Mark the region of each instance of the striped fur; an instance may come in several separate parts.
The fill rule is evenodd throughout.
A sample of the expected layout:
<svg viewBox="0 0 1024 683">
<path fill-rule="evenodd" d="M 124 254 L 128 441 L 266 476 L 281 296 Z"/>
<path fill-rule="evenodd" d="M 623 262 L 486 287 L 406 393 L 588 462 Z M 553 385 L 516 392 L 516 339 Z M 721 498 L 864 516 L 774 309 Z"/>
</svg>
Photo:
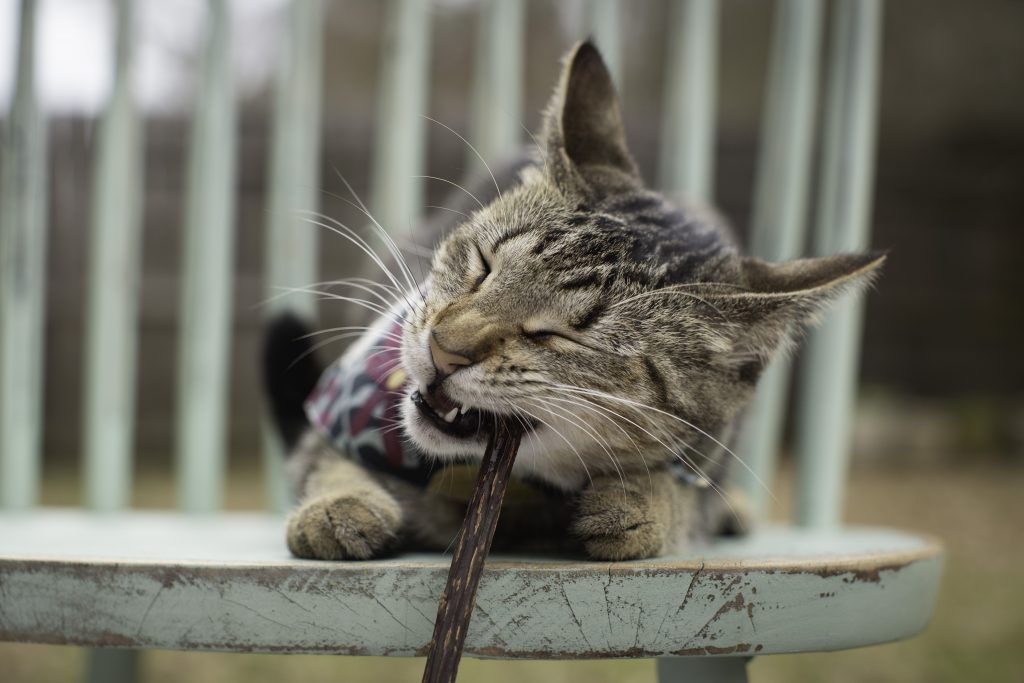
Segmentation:
<svg viewBox="0 0 1024 683">
<path fill-rule="evenodd" d="M 878 254 L 847 255 L 774 264 L 743 256 L 724 222 L 705 207 L 679 206 L 644 185 L 627 148 L 614 86 L 596 48 L 585 42 L 570 52 L 546 117 L 536 163 L 522 170 L 520 179 L 450 233 L 436 250 L 426 298 L 410 312 L 403 331 L 402 358 L 414 391 L 440 386 L 458 404 L 529 421 L 535 428 L 523 441 L 515 470 L 564 491 L 576 514 L 571 529 L 593 558 L 646 557 L 671 550 L 718 527 L 719 490 L 732 457 L 724 445 L 764 366 L 842 292 L 865 285 L 885 257 Z M 455 439 L 432 427 L 409 400 L 403 416 L 406 434 L 423 450 L 440 459 L 481 455 L 486 437 Z M 430 340 L 468 362 L 447 376 L 439 374 L 430 349 Z M 679 462 L 710 487 L 687 486 L 668 473 Z"/>
</svg>

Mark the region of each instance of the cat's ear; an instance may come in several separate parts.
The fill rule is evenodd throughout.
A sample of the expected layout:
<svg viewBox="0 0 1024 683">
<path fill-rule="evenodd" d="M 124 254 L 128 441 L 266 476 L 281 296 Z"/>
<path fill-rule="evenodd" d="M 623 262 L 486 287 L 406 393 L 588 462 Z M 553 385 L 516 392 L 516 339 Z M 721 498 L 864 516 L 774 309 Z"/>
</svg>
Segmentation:
<svg viewBox="0 0 1024 683">
<path fill-rule="evenodd" d="M 545 160 L 556 179 L 572 183 L 594 176 L 596 181 L 633 182 L 639 179 L 638 170 L 627 148 L 622 117 L 615 88 L 610 74 L 597 48 L 589 41 L 576 45 L 565 57 L 562 75 L 544 117 L 543 141 Z"/>
<path fill-rule="evenodd" d="M 868 252 L 820 257 L 805 258 L 779 263 L 775 263 L 752 257 L 742 257 L 741 264 L 743 278 L 749 291 L 756 295 L 778 299 L 782 303 L 798 304 L 802 308 L 816 308 L 826 304 L 849 288 L 868 283 L 888 256 L 885 252 Z"/>
<path fill-rule="evenodd" d="M 883 251 L 801 259 L 780 263 L 773 263 L 751 257 L 744 257 L 740 262 L 745 289 L 715 293 L 709 300 L 716 310 L 715 314 L 726 321 L 731 332 L 733 353 L 742 362 L 759 361 L 758 372 L 776 351 L 818 318 L 833 301 L 849 291 L 863 289 L 873 281 L 887 257 Z"/>
</svg>

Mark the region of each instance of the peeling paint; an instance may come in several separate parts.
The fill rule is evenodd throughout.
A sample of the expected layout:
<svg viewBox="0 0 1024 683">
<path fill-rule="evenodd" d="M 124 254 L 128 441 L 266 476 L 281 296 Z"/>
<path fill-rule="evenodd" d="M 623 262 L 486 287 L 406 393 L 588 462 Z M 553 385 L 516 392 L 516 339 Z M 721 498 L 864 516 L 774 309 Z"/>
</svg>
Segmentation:
<svg viewBox="0 0 1024 683">
<path fill-rule="evenodd" d="M 879 583 L 881 579 L 881 572 L 898 572 L 908 566 L 911 562 L 898 562 L 896 563 L 884 564 L 859 568 L 837 567 L 827 566 L 817 569 L 805 570 L 801 573 L 812 574 L 824 578 L 833 578 L 838 577 L 842 579 L 844 583 L 864 582 Z M 789 570 L 790 574 L 796 570 Z"/>
<path fill-rule="evenodd" d="M 729 655 L 744 654 L 751 651 L 752 647 L 749 643 L 739 643 L 735 645 L 724 647 L 707 646 L 695 648 L 686 648 L 675 651 L 671 654 L 681 656 Z"/>
<path fill-rule="evenodd" d="M 861 646 L 913 635 L 928 622 L 942 568 L 941 548 L 925 539 L 839 531 L 827 553 L 770 560 L 715 556 L 608 563 L 498 557 L 485 568 L 475 618 L 467 634 L 466 655 L 481 657 L 580 658 L 697 655 L 739 656 Z M 79 555 L 35 559 L 10 551 L 13 542 L 0 515 L 0 640 L 108 647 L 411 656 L 425 652 L 448 565 L 444 556 L 401 557 L 358 563 L 333 563 L 252 557 L 244 560 L 221 557 L 217 539 L 231 527 L 210 530 L 204 551 L 182 551 L 182 557 L 207 557 L 206 561 L 169 561 L 138 558 L 92 559 Z M 810 544 L 798 529 L 775 535 L 779 548 Z M 856 614 L 870 613 L 873 629 L 864 629 Z M 277 539 L 281 528 L 267 524 L 267 538 Z M 207 532 L 193 524 L 181 526 L 191 534 Z M 184 535 L 172 541 L 184 548 L 191 540 Z"/>
</svg>

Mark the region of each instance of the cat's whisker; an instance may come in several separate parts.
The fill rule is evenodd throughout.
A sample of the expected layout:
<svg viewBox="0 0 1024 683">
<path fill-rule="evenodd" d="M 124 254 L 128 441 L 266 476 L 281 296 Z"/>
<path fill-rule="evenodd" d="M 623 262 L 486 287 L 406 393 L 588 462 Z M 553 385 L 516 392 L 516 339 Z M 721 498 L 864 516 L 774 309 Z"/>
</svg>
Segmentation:
<svg viewBox="0 0 1024 683">
<path fill-rule="evenodd" d="M 376 227 L 380 235 L 387 245 L 389 250 L 401 269 L 406 275 L 407 283 L 411 289 L 415 289 L 419 292 L 421 300 L 425 297 L 417 282 L 412 277 L 411 271 L 388 232 L 381 225 L 372 214 L 366 205 L 356 192 L 352 186 L 340 171 L 335 166 L 334 171 L 352 196 L 358 203 L 358 207 Z"/>
<path fill-rule="evenodd" d="M 703 470 L 690 459 L 678 454 L 674 454 L 683 465 L 691 469 L 725 504 L 729 509 L 735 519 L 741 519 L 742 517 L 732 504 L 728 496 L 722 486 L 715 483 L 713 479 Z"/>
<path fill-rule="evenodd" d="M 448 207 L 437 205 L 425 205 L 424 208 L 431 209 L 442 210 L 461 216 L 467 220 L 471 217 L 468 214 Z"/>
<path fill-rule="evenodd" d="M 522 433 L 531 437 L 534 447 L 539 447 L 539 441 L 533 433 L 534 430 L 530 429 L 529 419 L 519 410 L 513 407 L 512 417 L 517 421 L 522 428 Z"/>
<path fill-rule="evenodd" d="M 624 404 L 642 415 L 642 410 L 648 410 L 664 416 L 679 422 L 696 431 L 710 440 L 734 457 L 739 458 L 728 447 L 711 434 L 690 422 L 673 414 L 650 405 L 598 390 L 570 385 L 552 383 L 552 386 L 570 392 L 581 393 L 598 398 L 603 398 Z"/>
<path fill-rule="evenodd" d="M 307 212 L 316 218 L 306 218 L 310 223 L 328 230 L 350 241 L 366 254 L 400 292 L 405 289 L 373 248 L 361 237 L 350 228 L 335 219 L 316 212 Z M 402 295 L 411 309 L 415 308 L 415 304 L 406 295 Z M 327 221 L 335 225 L 331 225 L 322 221 Z"/>
<path fill-rule="evenodd" d="M 375 307 L 374 311 L 396 322 L 404 322 L 406 318 L 406 313 L 392 301 L 372 291 L 367 293 L 374 296 L 375 300 L 342 294 L 326 289 L 305 288 L 306 293 L 316 294 L 323 301 L 329 301 L 333 300 L 351 302 L 362 302 Z"/>
<path fill-rule="evenodd" d="M 315 283 L 317 286 L 344 285 L 350 283 L 356 283 L 379 290 L 397 298 L 403 294 L 403 291 L 396 288 L 392 285 L 375 281 L 369 278 L 361 277 L 353 277 L 349 278 L 342 278 Z M 392 302 L 397 304 L 397 301 Z"/>
<path fill-rule="evenodd" d="M 550 429 L 554 434 L 563 440 L 576 456 L 580 462 L 589 481 L 593 486 L 593 479 L 585 462 L 581 455 L 573 443 L 558 429 L 529 410 L 516 405 L 510 401 L 504 400 L 505 403 L 511 408 L 514 413 L 521 412 L 530 418 L 539 422 Z"/>
<path fill-rule="evenodd" d="M 420 281 L 422 281 L 422 272 L 420 264 L 423 260 L 430 260 L 433 254 L 433 250 L 415 243 L 406 239 L 400 241 L 396 241 L 402 251 L 417 258 L 417 268 L 420 269 Z"/>
<path fill-rule="evenodd" d="M 534 134 L 529 129 L 521 119 L 519 122 L 520 127 L 524 130 L 531 139 L 535 146 L 535 150 L 539 156 L 544 169 L 549 169 L 548 156 L 545 146 L 541 144 Z"/>
<path fill-rule="evenodd" d="M 464 192 L 478 204 L 481 209 L 485 209 L 485 205 L 470 191 L 461 185 L 453 181 L 435 176 L 429 175 L 414 175 L 412 178 L 429 179 L 449 184 Z"/>
<path fill-rule="evenodd" d="M 640 447 L 632 437 L 614 418 L 617 414 L 613 412 L 611 417 L 602 413 L 596 409 L 600 406 L 588 405 L 579 401 L 547 395 L 544 398 L 549 401 L 556 401 L 561 403 L 565 403 L 586 411 L 606 421 L 619 430 L 630 442 L 633 446 L 641 460 L 647 473 L 653 496 L 653 479 L 651 475 L 650 469 Z"/>
<path fill-rule="evenodd" d="M 503 196 L 499 185 L 490 167 L 487 162 L 477 149 L 464 137 L 459 133 L 447 125 L 427 115 L 420 115 L 424 118 L 444 128 L 460 139 L 469 148 L 485 167 L 493 182 L 499 198 Z"/>
<path fill-rule="evenodd" d="M 701 467 L 694 462 L 683 453 L 678 452 L 651 432 L 643 427 L 623 416 L 612 412 L 646 433 L 653 438 L 674 457 L 700 477 L 723 501 L 735 516 L 736 512 L 723 489 L 713 481 Z M 685 442 L 681 442 L 682 448 L 689 448 L 708 461 L 713 460 Z M 602 406 L 592 403 L 596 407 L 605 410 Z M 673 439 L 672 435 L 666 434 L 666 438 Z M 653 480 L 651 480 L 651 487 L 653 492 Z M 548 396 L 549 400 L 555 398 Z M 648 468 L 648 475 L 650 478 L 650 472 Z"/>
<path fill-rule="evenodd" d="M 643 426 L 631 420 L 624 415 L 616 412 L 592 399 L 609 399 L 616 402 L 624 408 L 634 412 L 638 419 L 645 421 L 651 429 L 655 429 L 667 439 L 674 441 L 678 441 L 685 447 L 695 451 L 707 460 L 711 459 L 680 438 L 678 434 L 671 431 L 644 412 L 644 409 L 650 409 L 661 414 L 662 412 L 649 405 L 615 396 L 598 390 L 568 385 L 554 385 L 550 388 L 562 391 L 573 397 L 612 412 L 641 430 Z M 675 416 L 667 413 L 667 416 L 675 420 L 680 420 Z M 584 396 L 591 396 L 590 400 Z"/>
<path fill-rule="evenodd" d="M 386 425 L 385 429 L 392 430 L 397 427 L 401 428 L 405 425 L 401 418 L 394 418 L 386 416 L 381 416 L 379 419 L 380 423 Z"/>
<path fill-rule="evenodd" d="M 410 236 L 409 240 L 410 246 L 418 251 L 409 250 L 416 258 L 415 262 L 419 277 L 418 276 L 416 288 L 420 295 L 420 299 L 424 304 L 424 309 L 426 296 L 423 290 L 422 285 L 427 279 L 424 272 L 424 262 L 427 262 L 428 270 L 432 262 L 433 252 L 433 248 L 422 247 L 416 243 L 412 236 L 415 232 L 410 219 L 410 223 L 406 226 Z"/>
<path fill-rule="evenodd" d="M 665 441 L 646 428 L 623 415 L 575 394 L 574 398 L 586 402 L 593 407 L 625 421 L 645 433 L 653 439 L 674 457 L 693 469 L 698 469 L 695 464 L 691 465 L 685 455 L 677 451 Z M 678 437 L 667 432 L 655 424 L 651 424 L 652 429 L 657 429 L 670 441 L 679 441 Z M 704 455 L 684 441 L 679 444 L 684 448 L 689 448 L 705 459 L 711 461 L 709 457 Z M 552 396 L 547 396 L 551 400 L 560 400 L 575 403 L 568 399 L 558 399 Z M 703 478 L 708 479 L 702 472 L 698 472 Z M 641 457 L 646 468 L 646 462 L 641 453 Z M 650 477 L 650 471 L 648 467 L 648 474 Z M 653 480 L 651 484 L 653 490 Z"/>
<path fill-rule="evenodd" d="M 259 302 L 258 306 L 265 306 L 294 294 L 313 294 L 323 298 L 327 293 L 321 290 L 310 287 L 298 287 L 273 286 L 269 287 L 278 293 L 266 297 Z"/>
<path fill-rule="evenodd" d="M 541 441 L 535 432 L 535 430 L 530 428 L 528 421 L 524 421 L 522 420 L 519 422 L 523 423 L 525 438 L 528 438 L 533 447 L 537 453 L 543 452 Z M 512 410 L 517 410 L 514 406 Z"/>
<path fill-rule="evenodd" d="M 401 285 L 397 278 L 387 266 L 382 258 L 365 239 L 349 227 L 337 220 L 322 214 L 314 214 L 335 224 L 337 228 L 325 226 L 321 223 L 316 224 L 326 227 L 355 244 L 362 251 L 368 255 L 375 264 L 393 284 L 391 285 L 398 296 L 401 296 L 411 310 L 422 306 L 423 294 L 418 287 L 404 271 L 401 272 L 406 280 L 406 285 Z M 419 299 L 410 299 L 413 290 L 418 291 Z M 350 203 L 347 199 L 339 196 L 340 200 Z M 400 267 L 405 263 L 398 257 Z"/>
<path fill-rule="evenodd" d="M 631 441 L 636 449 L 639 450 L 639 446 L 635 442 L 627 431 L 615 421 L 614 417 L 623 417 L 612 411 L 605 411 L 612 413 L 612 418 L 596 410 L 601 407 L 589 402 L 583 403 L 578 400 L 573 400 L 568 398 L 545 395 L 545 399 L 568 404 L 587 411 L 607 421 L 623 433 L 624 436 Z"/>
<path fill-rule="evenodd" d="M 326 328 L 308 333 L 297 338 L 300 339 L 309 339 L 320 335 L 338 332 L 353 332 L 358 335 L 370 330 L 374 330 L 374 328 L 369 326 L 343 326 L 339 327 Z M 402 341 L 401 335 L 388 331 L 384 331 L 379 333 L 382 336 L 398 343 Z"/>
<path fill-rule="evenodd" d="M 617 396 L 601 391 L 568 385 L 558 384 L 556 383 L 552 385 L 569 391 L 585 393 L 594 396 L 601 397 L 627 405 L 639 411 L 648 410 L 659 414 L 681 423 L 710 440 L 742 465 L 754 478 L 757 484 L 762 487 L 774 501 L 779 502 L 770 489 L 743 460 L 723 443 L 711 434 L 690 422 L 668 412 L 646 404 Z"/>
<path fill-rule="evenodd" d="M 376 281 L 370 278 L 364 277 L 350 277 L 348 278 L 339 278 L 312 283 L 308 284 L 315 286 L 319 286 L 337 284 L 341 284 L 351 282 L 358 282 L 367 286 L 374 287 L 390 292 L 397 295 L 404 291 L 398 288 L 393 285 L 382 282 Z"/>
<path fill-rule="evenodd" d="M 354 278 L 343 278 L 309 283 L 303 286 L 310 288 L 324 288 L 320 291 L 329 291 L 329 287 L 336 287 L 354 285 L 358 285 L 362 288 L 370 288 L 377 292 L 376 296 L 389 296 L 396 297 L 400 295 L 392 286 L 365 278 L 352 277 Z M 387 305 L 393 306 L 398 303 L 396 299 L 386 299 Z M 276 295 L 276 298 L 282 295 Z"/>
<path fill-rule="evenodd" d="M 560 400 L 573 403 L 576 401 L 583 401 L 594 409 L 607 413 L 614 417 L 622 420 L 642 431 L 654 439 L 669 452 L 674 454 L 675 450 L 653 433 L 638 423 L 619 413 L 577 394 L 568 394 L 571 398 L 565 398 L 557 399 L 551 395 L 547 397 L 552 400 Z M 665 438 L 671 440 L 678 440 L 678 436 L 671 434 L 662 428 L 652 422 L 650 425 L 652 429 L 660 431 Z M 688 447 L 688 443 L 682 442 L 683 447 Z"/>
<path fill-rule="evenodd" d="M 343 340 L 362 336 L 363 332 L 357 331 L 349 331 L 326 338 L 318 340 L 316 344 L 312 345 L 308 352 L 314 352 L 332 343 Z M 300 357 L 305 357 L 304 355 Z"/>
<path fill-rule="evenodd" d="M 706 462 L 714 464 L 717 460 L 703 452 L 688 442 L 680 440 L 679 444 L 683 451 L 671 451 L 672 456 L 702 480 L 704 485 L 711 489 L 726 505 L 738 520 L 740 516 L 732 504 L 730 498 L 725 491 L 724 487 L 718 482 L 690 456 L 684 452 L 688 450 Z M 764 487 L 769 496 L 776 500 L 774 494 L 766 485 L 759 481 L 760 486 Z"/>
<path fill-rule="evenodd" d="M 374 350 L 375 352 L 366 356 L 366 360 L 369 360 L 379 355 L 389 352 L 394 352 L 397 350 L 392 346 L 375 345 L 368 347 L 368 350 Z M 397 358 L 389 363 L 384 365 L 381 369 L 386 372 L 393 368 L 398 366 L 401 362 L 401 358 Z"/>
<path fill-rule="evenodd" d="M 554 417 L 570 423 L 574 426 L 583 431 L 608 454 L 611 459 L 615 462 L 612 453 L 613 448 L 610 442 L 589 425 L 581 418 L 572 414 L 572 413 L 556 406 L 546 405 L 537 399 L 523 399 Z"/>
<path fill-rule="evenodd" d="M 531 427 L 531 419 L 535 423 L 539 422 L 565 441 L 574 452 L 583 469 L 588 481 L 593 486 L 593 479 L 581 455 L 559 430 L 529 410 L 506 401 L 519 422 L 523 426 L 525 434 L 529 435 L 532 444 L 538 454 L 545 452 L 539 438 Z M 554 468 L 553 464 L 549 458 L 545 463 Z"/>
<path fill-rule="evenodd" d="M 402 429 L 404 425 L 400 422 L 378 430 L 381 435 L 385 435 L 393 433 Z"/>
<path fill-rule="evenodd" d="M 354 192 L 343 176 L 342 180 L 356 198 L 358 203 L 352 201 L 344 197 L 338 196 L 337 198 L 364 214 L 384 242 L 386 247 L 394 260 L 406 282 L 408 288 L 417 290 L 423 299 L 423 294 L 411 272 L 397 244 L 384 227 L 380 224 Z"/>
<path fill-rule="evenodd" d="M 336 293 L 310 287 L 272 287 L 272 289 L 282 290 L 278 294 L 265 298 L 264 305 L 293 294 L 308 294 L 315 295 L 318 301 L 326 301 L 337 300 L 355 302 L 361 302 L 362 307 L 366 308 L 379 315 L 388 317 L 397 324 L 404 324 L 404 314 L 399 318 L 396 309 L 384 309 L 376 302 L 350 297 L 345 297 Z"/>
<path fill-rule="evenodd" d="M 314 211 L 300 211 L 307 216 L 306 220 L 325 229 L 329 230 L 353 243 L 370 258 L 387 277 L 399 291 L 404 289 L 390 269 L 386 265 L 384 260 L 366 240 L 354 230 L 340 221 L 323 213 Z M 348 201 L 344 198 L 336 197 L 341 200 Z"/>
<path fill-rule="evenodd" d="M 368 331 L 372 331 L 376 336 L 391 341 L 398 347 L 403 343 L 403 339 L 400 334 L 385 330 L 377 330 L 376 328 L 364 326 L 340 326 L 313 331 L 299 337 L 296 339 L 313 339 L 321 336 L 325 334 L 342 333 L 352 334 L 350 336 L 360 336 L 364 334 Z"/>
<path fill-rule="evenodd" d="M 293 361 L 289 367 L 293 366 L 300 361 L 319 350 L 333 343 L 347 339 L 362 336 L 363 332 L 356 332 L 354 331 L 330 337 L 315 344 L 301 354 Z M 375 349 L 394 350 L 393 347 L 388 347 L 374 346 L 369 349 Z"/>
<path fill-rule="evenodd" d="M 316 344 L 312 345 L 293 360 L 288 367 L 291 368 L 320 349 L 325 347 L 337 341 L 361 335 L 362 333 L 354 332 L 341 335 L 335 337 L 331 337 L 320 341 Z"/>
<path fill-rule="evenodd" d="M 417 308 L 410 306 L 410 301 L 404 292 L 396 291 L 394 287 L 365 278 L 346 278 L 323 283 L 326 285 L 325 292 L 333 293 L 330 287 L 349 287 L 363 291 L 373 296 L 389 310 L 401 314 L 404 323 L 409 313 L 417 312 Z M 406 307 L 401 305 L 402 301 L 406 302 Z"/>
<path fill-rule="evenodd" d="M 298 288 L 289 288 L 288 293 L 305 293 L 319 295 L 324 300 L 331 300 L 342 301 L 354 304 L 367 309 L 379 315 L 387 317 L 399 324 L 404 321 L 396 316 L 393 311 L 383 308 L 377 303 L 356 297 L 349 297 L 310 288 L 296 287 Z"/>
<path fill-rule="evenodd" d="M 626 495 L 626 488 L 624 472 L 610 449 L 606 439 L 604 439 L 593 430 L 587 427 L 585 423 L 577 421 L 564 414 L 555 413 L 550 408 L 531 400 L 527 399 L 534 406 L 542 410 L 554 418 L 563 420 L 575 426 L 591 437 L 596 444 L 600 446 L 611 462 L 614 470 L 619 478 L 623 488 L 623 494 Z"/>
<path fill-rule="evenodd" d="M 389 310 L 395 307 L 396 301 L 386 297 L 375 289 L 361 283 L 352 281 L 346 282 L 338 282 L 337 286 L 349 287 L 363 291 L 370 295 L 375 297 L 379 301 Z M 337 284 L 335 283 L 328 283 L 329 286 Z M 327 290 L 323 290 L 327 293 L 334 293 Z"/>
</svg>

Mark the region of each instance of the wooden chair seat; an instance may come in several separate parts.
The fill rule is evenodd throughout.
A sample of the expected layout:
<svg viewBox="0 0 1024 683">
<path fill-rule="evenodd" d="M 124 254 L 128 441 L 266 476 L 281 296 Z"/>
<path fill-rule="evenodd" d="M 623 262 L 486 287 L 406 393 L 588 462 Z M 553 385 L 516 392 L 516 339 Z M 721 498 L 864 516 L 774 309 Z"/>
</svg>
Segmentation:
<svg viewBox="0 0 1024 683">
<path fill-rule="evenodd" d="M 427 553 L 363 562 L 332 563 L 291 559 L 283 543 L 283 520 L 276 515 L 239 513 L 206 516 L 144 512 L 104 515 L 68 510 L 0 514 L 0 640 L 110 647 L 409 656 L 424 654 L 449 558 Z M 465 649 L 469 656 L 515 658 L 581 658 L 764 654 L 843 649 L 909 637 L 925 627 L 934 606 L 942 565 L 942 547 L 933 539 L 885 529 L 853 528 L 824 532 L 768 526 L 746 538 L 725 540 L 679 556 L 640 561 L 601 563 L 554 558 L 495 556 L 488 561 Z"/>
</svg>

